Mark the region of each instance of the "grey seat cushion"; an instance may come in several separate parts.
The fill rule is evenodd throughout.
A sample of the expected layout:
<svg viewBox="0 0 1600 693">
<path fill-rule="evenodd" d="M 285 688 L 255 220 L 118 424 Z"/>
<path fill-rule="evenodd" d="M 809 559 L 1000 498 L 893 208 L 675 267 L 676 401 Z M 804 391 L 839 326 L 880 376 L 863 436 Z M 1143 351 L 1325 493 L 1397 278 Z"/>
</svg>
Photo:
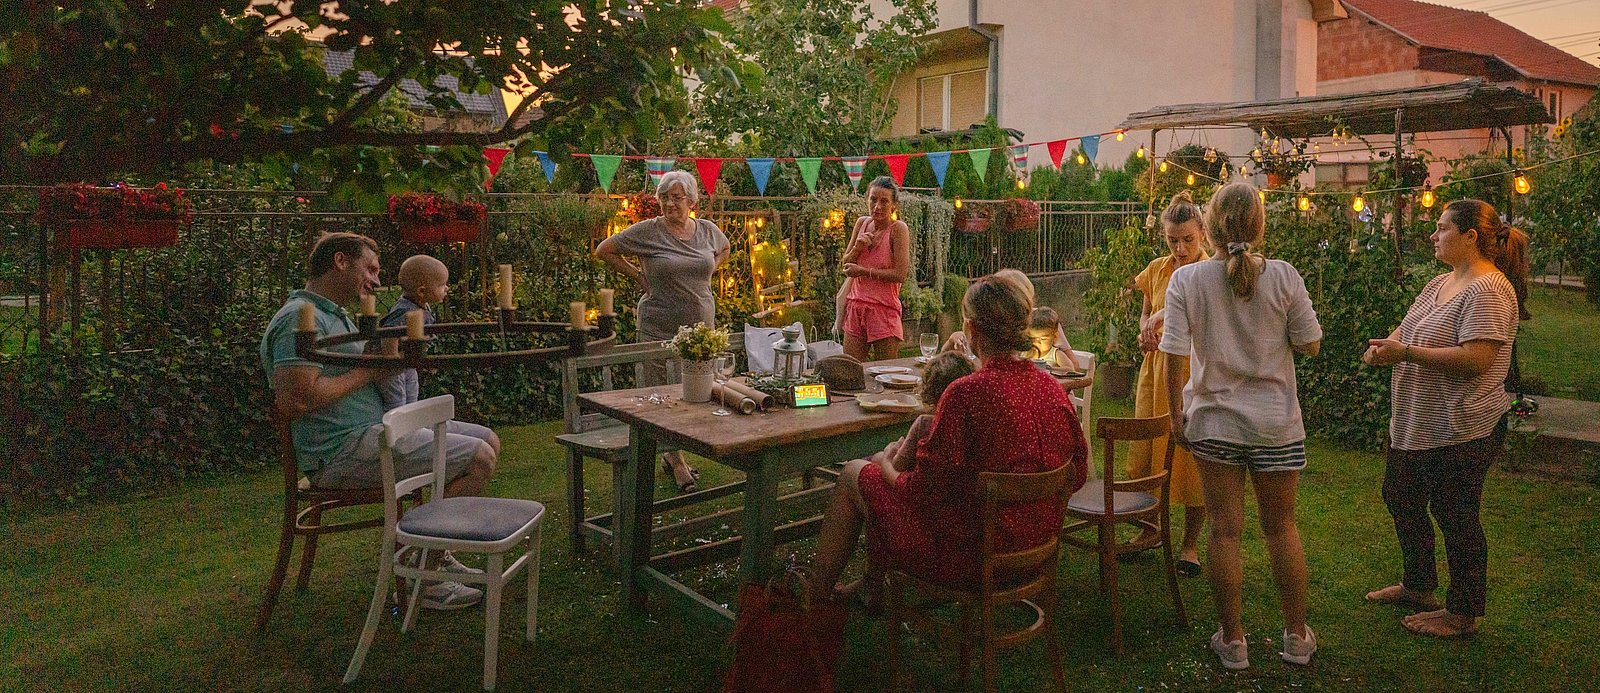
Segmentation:
<svg viewBox="0 0 1600 693">
<path fill-rule="evenodd" d="M 530 521 L 544 512 L 544 505 L 535 501 L 518 499 L 485 497 L 454 497 L 434 500 L 406 512 L 397 526 L 400 530 L 409 534 L 438 538 L 493 542 L 508 538 Z"/>
<path fill-rule="evenodd" d="M 1067 504 L 1069 509 L 1080 512 L 1104 514 L 1104 480 L 1090 480 L 1078 491 L 1070 496 Z M 1151 494 L 1142 492 L 1114 492 L 1113 497 L 1113 506 L 1115 514 L 1122 514 L 1136 512 L 1154 507 L 1158 504 L 1157 498 Z"/>
</svg>

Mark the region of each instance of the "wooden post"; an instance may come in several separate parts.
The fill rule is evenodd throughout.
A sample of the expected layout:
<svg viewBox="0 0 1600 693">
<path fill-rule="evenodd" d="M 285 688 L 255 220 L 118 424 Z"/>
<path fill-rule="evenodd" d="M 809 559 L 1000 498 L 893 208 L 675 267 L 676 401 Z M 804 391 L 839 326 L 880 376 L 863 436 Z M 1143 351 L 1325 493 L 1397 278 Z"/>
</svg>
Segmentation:
<svg viewBox="0 0 1600 693">
<path fill-rule="evenodd" d="M 1395 280 L 1397 284 L 1404 284 L 1404 251 L 1401 237 L 1403 232 L 1404 220 L 1402 204 L 1406 197 L 1406 191 L 1397 190 L 1394 199 L 1394 207 L 1391 217 L 1393 244 L 1395 255 Z M 1395 187 L 1401 187 L 1402 175 L 1401 159 L 1403 155 L 1403 118 L 1404 108 L 1399 108 L 1395 112 L 1394 152 L 1392 162 L 1392 169 L 1394 173 Z"/>
</svg>

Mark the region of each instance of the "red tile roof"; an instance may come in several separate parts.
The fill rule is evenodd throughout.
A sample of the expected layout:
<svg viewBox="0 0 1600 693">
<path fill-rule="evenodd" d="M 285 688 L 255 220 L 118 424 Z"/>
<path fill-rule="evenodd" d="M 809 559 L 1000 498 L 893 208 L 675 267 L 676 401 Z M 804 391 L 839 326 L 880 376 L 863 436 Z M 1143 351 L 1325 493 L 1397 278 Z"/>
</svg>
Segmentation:
<svg viewBox="0 0 1600 693">
<path fill-rule="evenodd" d="M 1494 57 L 1528 78 L 1593 86 L 1600 85 L 1600 68 L 1533 37 L 1483 12 L 1457 9 L 1414 0 L 1341 0 L 1347 8 L 1388 28 L 1411 42 L 1425 47 Z"/>
</svg>

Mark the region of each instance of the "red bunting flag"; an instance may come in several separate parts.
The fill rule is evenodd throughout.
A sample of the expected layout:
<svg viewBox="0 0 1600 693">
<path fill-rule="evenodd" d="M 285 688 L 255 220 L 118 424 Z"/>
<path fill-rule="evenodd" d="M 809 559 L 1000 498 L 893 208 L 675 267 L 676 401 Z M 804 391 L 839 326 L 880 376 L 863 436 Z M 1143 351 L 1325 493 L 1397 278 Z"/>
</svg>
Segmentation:
<svg viewBox="0 0 1600 693">
<path fill-rule="evenodd" d="M 1050 158 L 1055 168 L 1060 169 L 1062 161 L 1067 145 L 1068 141 L 1064 139 L 1060 140 L 1047 142 L 1047 147 Z"/>
<path fill-rule="evenodd" d="M 903 185 L 906 170 L 910 154 L 889 154 L 882 157 L 888 166 L 891 175 L 897 185 Z"/>
<path fill-rule="evenodd" d="M 497 174 L 502 164 L 504 159 L 511 150 L 507 148 L 501 148 L 490 147 L 482 149 L 482 155 L 486 158 L 489 175 L 485 182 L 486 190 L 490 187 L 493 179 Z"/>
<path fill-rule="evenodd" d="M 720 158 L 695 158 L 695 165 L 702 183 L 708 195 L 714 195 L 716 183 L 724 160 Z"/>
</svg>

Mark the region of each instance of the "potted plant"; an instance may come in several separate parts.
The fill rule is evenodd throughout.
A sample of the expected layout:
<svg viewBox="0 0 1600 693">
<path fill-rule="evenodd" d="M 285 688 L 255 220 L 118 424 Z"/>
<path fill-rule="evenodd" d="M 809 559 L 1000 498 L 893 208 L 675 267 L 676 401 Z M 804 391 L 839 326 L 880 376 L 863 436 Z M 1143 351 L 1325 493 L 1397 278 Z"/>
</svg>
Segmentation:
<svg viewBox="0 0 1600 693">
<path fill-rule="evenodd" d="M 1021 231 L 1038 229 L 1040 218 L 1040 206 L 1032 200 L 1025 198 L 1010 198 L 1000 205 L 994 215 L 996 225 L 1005 230 L 1012 231 Z"/>
<path fill-rule="evenodd" d="M 83 183 L 55 185 L 41 190 L 36 220 L 57 229 L 56 240 L 65 247 L 105 249 L 172 246 L 176 244 L 179 225 L 191 219 L 192 203 L 180 188 L 169 188 L 164 182 L 150 188 L 131 187 L 120 183 L 110 188 L 102 188 Z"/>
<path fill-rule="evenodd" d="M 400 228 L 402 240 L 415 243 L 464 242 L 477 240 L 482 236 L 487 216 L 486 206 L 472 200 L 453 201 L 432 193 L 409 192 L 390 197 L 387 217 Z"/>
<path fill-rule="evenodd" d="M 1286 143 L 1278 138 L 1271 138 L 1263 131 L 1256 147 L 1250 154 L 1250 159 L 1257 171 L 1267 174 L 1267 187 L 1283 187 L 1292 179 L 1309 169 L 1314 162 L 1312 157 L 1305 155 L 1306 143 Z"/>
<path fill-rule="evenodd" d="M 1097 354 L 1096 387 L 1099 392 L 1116 399 L 1126 399 L 1131 396 L 1137 368 L 1142 357 L 1137 341 L 1142 298 L 1130 285 L 1132 278 L 1157 256 L 1153 247 L 1140 228 L 1131 227 L 1107 232 L 1105 246 L 1089 250 L 1082 262 L 1091 269 L 1092 284 L 1084 295 L 1085 311 L 1091 316 L 1089 337 L 1084 347 Z"/>
<path fill-rule="evenodd" d="M 697 323 L 693 326 L 682 326 L 668 344 L 673 347 L 681 361 L 682 387 L 682 400 L 690 402 L 706 402 L 710 400 L 713 382 L 712 358 L 717 354 L 726 350 L 729 344 L 729 332 L 725 329 L 707 327 L 704 323 Z"/>
<path fill-rule="evenodd" d="M 983 234 L 987 231 L 991 223 L 991 211 L 983 206 L 967 203 L 957 208 L 955 212 L 953 227 L 956 231 L 975 234 Z"/>
<path fill-rule="evenodd" d="M 927 325 L 937 319 L 943 309 L 943 297 L 939 291 L 931 288 L 922 288 L 911 282 L 902 285 L 900 299 L 902 307 L 902 330 L 906 340 L 915 340 L 915 335 L 928 331 Z"/>
</svg>

